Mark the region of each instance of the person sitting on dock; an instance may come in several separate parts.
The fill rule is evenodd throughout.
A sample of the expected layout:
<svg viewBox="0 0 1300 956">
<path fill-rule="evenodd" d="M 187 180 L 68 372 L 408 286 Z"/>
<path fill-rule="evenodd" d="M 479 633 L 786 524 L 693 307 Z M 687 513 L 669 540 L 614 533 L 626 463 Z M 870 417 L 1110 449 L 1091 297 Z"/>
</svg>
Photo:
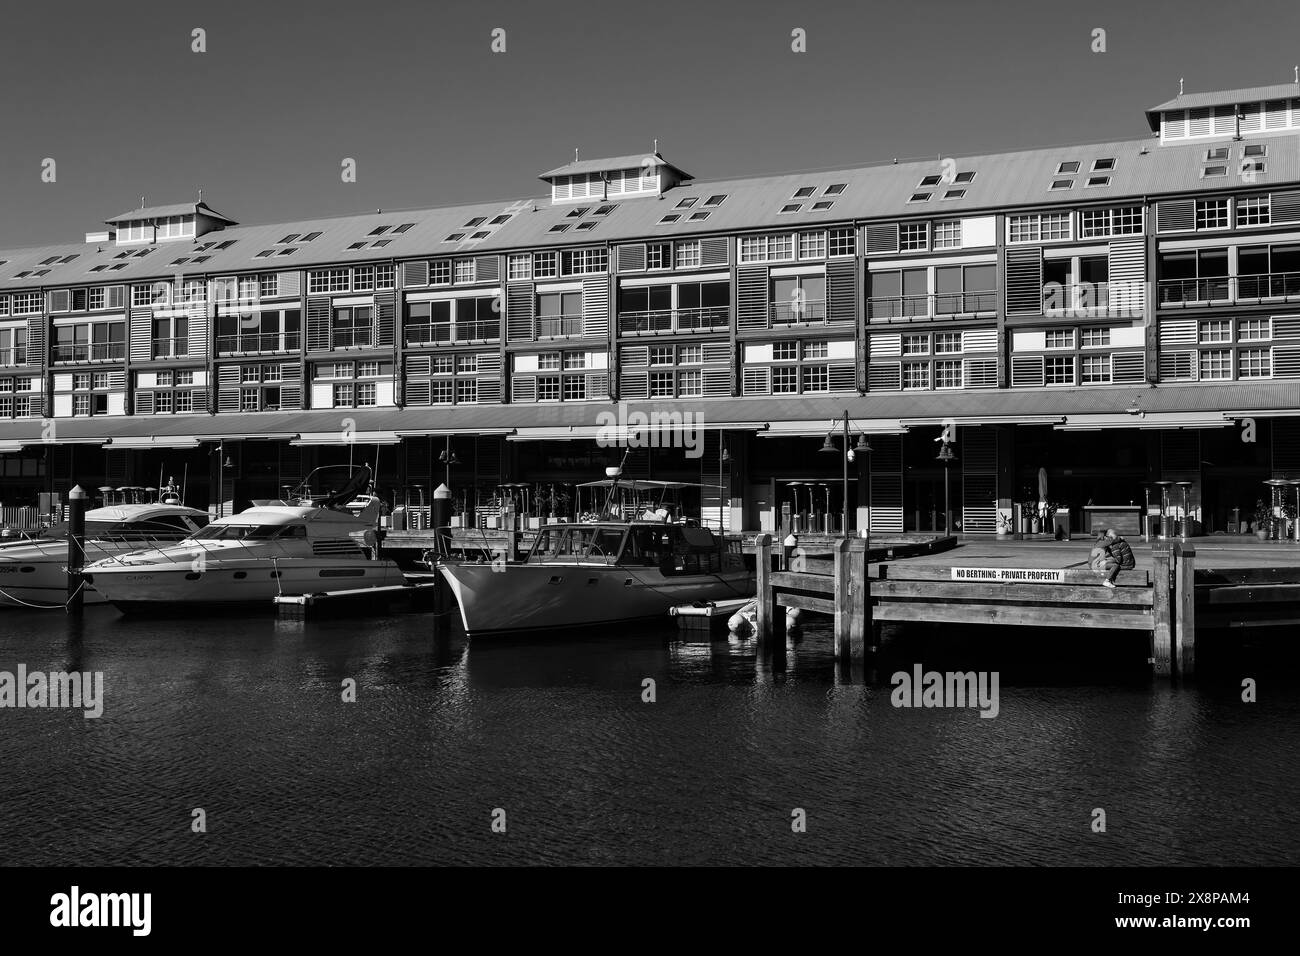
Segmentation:
<svg viewBox="0 0 1300 956">
<path fill-rule="evenodd" d="M 1115 581 L 1120 571 L 1134 569 L 1136 565 L 1132 549 L 1124 538 L 1120 536 L 1114 528 L 1110 528 L 1106 531 L 1107 547 L 1107 558 L 1103 569 L 1107 578 L 1102 582 L 1104 587 L 1115 588 Z"/>
</svg>

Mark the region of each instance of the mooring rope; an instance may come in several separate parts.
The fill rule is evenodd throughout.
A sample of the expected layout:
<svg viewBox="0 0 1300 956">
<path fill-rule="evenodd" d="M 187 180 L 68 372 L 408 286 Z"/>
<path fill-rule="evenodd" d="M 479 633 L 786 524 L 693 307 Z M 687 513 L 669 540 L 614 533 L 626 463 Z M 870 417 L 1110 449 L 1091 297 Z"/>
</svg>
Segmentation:
<svg viewBox="0 0 1300 956">
<path fill-rule="evenodd" d="M 79 595 L 86 585 L 84 580 L 79 583 L 77 588 L 72 595 L 68 597 L 67 601 L 61 604 L 51 604 L 47 605 L 35 604 L 25 601 L 9 593 L 3 589 L 0 589 L 0 595 L 9 600 L 17 604 L 33 609 L 46 609 L 50 610 L 59 609 L 68 610 L 76 596 Z"/>
</svg>

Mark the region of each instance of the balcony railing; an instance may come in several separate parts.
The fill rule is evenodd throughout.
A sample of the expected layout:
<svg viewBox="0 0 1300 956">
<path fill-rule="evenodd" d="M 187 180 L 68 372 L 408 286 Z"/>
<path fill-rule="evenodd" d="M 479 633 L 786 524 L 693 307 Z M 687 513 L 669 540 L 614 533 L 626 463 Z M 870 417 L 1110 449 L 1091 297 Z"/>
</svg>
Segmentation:
<svg viewBox="0 0 1300 956">
<path fill-rule="evenodd" d="M 1158 302 L 1161 307 L 1166 307 L 1217 302 L 1226 302 L 1231 300 L 1231 280 L 1227 276 L 1189 279 L 1162 280 L 1158 282 Z"/>
<path fill-rule="evenodd" d="M 780 302 L 771 304 L 770 309 L 771 321 L 773 325 L 788 325 L 826 322 L 826 304 L 824 300 L 805 300 L 801 301 Z"/>
<path fill-rule="evenodd" d="M 459 322 L 454 325 L 448 323 L 416 324 L 406 326 L 406 344 L 411 345 L 436 344 L 441 343 L 500 340 L 500 322 L 496 320 L 483 320 L 481 321 Z"/>
<path fill-rule="evenodd" d="M 188 355 L 188 337 L 174 337 L 170 338 L 153 338 L 152 343 L 152 358 L 168 358 L 184 356 Z"/>
<path fill-rule="evenodd" d="M 8 349 L 0 349 L 0 366 L 25 365 L 27 362 L 27 351 L 25 347 L 16 347 Z"/>
<path fill-rule="evenodd" d="M 1049 283 L 1043 286 L 1043 313 L 1052 314 L 1067 312 L 1072 314 L 1093 313 L 1107 314 L 1110 309 L 1110 296 L 1109 285 L 1105 282 L 1068 285 Z"/>
<path fill-rule="evenodd" d="M 106 343 L 55 344 L 53 351 L 54 362 L 62 362 L 95 361 L 121 359 L 125 357 L 125 342 L 108 342 Z"/>
<path fill-rule="evenodd" d="M 919 318 L 952 315 L 969 315 L 996 312 L 997 293 L 992 291 L 982 292 L 948 293 L 902 296 L 872 297 L 868 302 L 868 318 L 876 320 Z"/>
<path fill-rule="evenodd" d="M 221 336 L 217 336 L 217 348 L 219 353 L 240 353 L 294 351 L 300 348 L 300 333 L 296 332 L 283 333 L 269 332 Z"/>
<path fill-rule="evenodd" d="M 1273 298 L 1273 299 L 1290 300 L 1300 299 L 1300 272 L 1287 272 L 1253 275 L 1242 275 L 1235 279 L 1237 301 Z"/>
<path fill-rule="evenodd" d="M 541 337 L 547 337 L 577 335 L 582 334 L 582 317 L 578 315 L 563 315 L 559 316 L 541 316 L 536 318 L 536 336 Z"/>
<path fill-rule="evenodd" d="M 368 328 L 355 329 L 333 330 L 331 334 L 331 348 L 347 348 L 368 346 L 372 344 L 372 330 Z"/>
<path fill-rule="evenodd" d="M 730 307 L 703 307 L 698 308 L 621 313 L 619 317 L 619 331 L 625 333 L 644 333 L 677 331 L 725 330 L 730 324 Z"/>
</svg>

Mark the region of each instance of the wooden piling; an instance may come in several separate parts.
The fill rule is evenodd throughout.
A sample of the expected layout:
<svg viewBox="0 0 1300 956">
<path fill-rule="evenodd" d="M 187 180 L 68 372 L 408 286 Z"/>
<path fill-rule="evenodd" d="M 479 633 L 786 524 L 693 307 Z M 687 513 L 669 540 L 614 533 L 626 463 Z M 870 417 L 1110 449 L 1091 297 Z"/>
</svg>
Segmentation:
<svg viewBox="0 0 1300 956">
<path fill-rule="evenodd" d="M 1174 670 L 1178 677 L 1184 679 L 1194 676 L 1195 666 L 1195 548 L 1182 544 L 1175 544 L 1175 629 Z"/>
<path fill-rule="evenodd" d="M 1156 677 L 1169 677 L 1171 673 L 1171 648 L 1173 633 L 1173 605 L 1171 587 L 1174 557 L 1170 542 L 1159 542 L 1152 547 L 1153 566 L 1152 577 L 1153 598 L 1152 631 L 1150 657 Z"/>
<path fill-rule="evenodd" d="M 69 515 L 67 539 L 66 606 L 68 615 L 76 616 L 83 614 L 84 596 L 84 581 L 83 570 L 85 563 L 84 541 L 86 532 L 86 524 L 85 519 L 88 500 L 86 494 L 78 484 L 69 493 Z"/>
<path fill-rule="evenodd" d="M 870 612 L 866 596 L 865 543 L 857 539 L 846 539 L 837 542 L 834 553 L 833 587 L 834 591 L 834 636 L 836 656 L 842 661 L 861 663 L 865 660 L 866 648 L 867 616 Z"/>
<path fill-rule="evenodd" d="M 772 537 L 766 533 L 755 537 L 756 591 L 756 638 L 760 647 L 766 646 L 771 640 L 772 624 L 769 604 L 772 548 Z"/>
</svg>

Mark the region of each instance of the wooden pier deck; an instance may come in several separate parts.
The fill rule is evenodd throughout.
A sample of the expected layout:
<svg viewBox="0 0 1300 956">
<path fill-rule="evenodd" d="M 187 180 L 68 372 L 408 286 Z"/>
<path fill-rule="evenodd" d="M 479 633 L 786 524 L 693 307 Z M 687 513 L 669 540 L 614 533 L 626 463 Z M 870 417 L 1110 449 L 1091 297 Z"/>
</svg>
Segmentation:
<svg viewBox="0 0 1300 956">
<path fill-rule="evenodd" d="M 874 546 L 869 557 L 860 538 L 837 541 L 831 558 L 794 553 L 786 560 L 764 535 L 757 538 L 759 607 L 758 634 L 760 645 L 784 640 L 784 607 L 834 615 L 837 656 L 858 663 L 879 644 L 879 627 L 884 623 L 956 623 L 1026 627 L 1138 630 L 1150 633 L 1150 662 L 1157 677 L 1189 677 L 1195 673 L 1196 629 L 1288 626 L 1300 623 L 1300 545 L 1215 536 L 1188 541 L 1132 542 L 1137 568 L 1121 572 L 1114 590 L 1102 586 L 1102 575 L 1087 568 L 1091 540 L 1049 541 L 963 540 L 950 549 L 887 559 Z"/>
</svg>

